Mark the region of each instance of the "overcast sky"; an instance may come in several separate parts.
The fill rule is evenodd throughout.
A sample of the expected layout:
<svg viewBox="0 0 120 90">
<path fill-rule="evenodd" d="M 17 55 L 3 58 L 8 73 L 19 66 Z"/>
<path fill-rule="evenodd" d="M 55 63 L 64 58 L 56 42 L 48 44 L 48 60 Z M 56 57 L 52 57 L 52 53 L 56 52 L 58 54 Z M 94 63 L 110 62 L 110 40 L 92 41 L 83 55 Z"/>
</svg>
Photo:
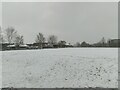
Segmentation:
<svg viewBox="0 0 120 90">
<path fill-rule="evenodd" d="M 2 4 L 2 20 L 3 28 L 6 28 L 10 26 L 14 27 L 18 32 L 19 33 L 24 36 L 25 42 L 26 43 L 31 43 L 35 41 L 36 34 L 38 34 L 40 32 L 44 34 L 46 38 L 47 37 L 53 34 L 57 36 L 58 36 L 58 40 L 65 40 L 68 42 L 72 43 L 85 41 L 91 43 L 93 43 L 100 40 L 103 37 L 107 38 L 105 39 L 112 38 L 118 38 L 118 6 L 117 8 L 118 3 L 110 3 L 100 2 L 102 3 L 94 2 L 70 2 L 55 2 L 30 2 L 26 2 L 21 3 L 15 2 L 8 3 L 8 2 Z"/>
<path fill-rule="evenodd" d="M 2 26 L 2 3 L 0 1 L 0 26 Z"/>
</svg>

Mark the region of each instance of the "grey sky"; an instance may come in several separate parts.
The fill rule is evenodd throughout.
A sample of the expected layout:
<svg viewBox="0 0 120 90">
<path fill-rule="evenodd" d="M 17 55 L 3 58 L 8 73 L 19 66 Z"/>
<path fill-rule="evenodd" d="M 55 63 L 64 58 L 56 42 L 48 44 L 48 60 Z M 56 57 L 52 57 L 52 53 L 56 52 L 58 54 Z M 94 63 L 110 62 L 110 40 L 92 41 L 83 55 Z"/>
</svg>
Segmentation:
<svg viewBox="0 0 120 90">
<path fill-rule="evenodd" d="M 2 3 L 0 1 L 0 25 L 2 25 Z"/>
<path fill-rule="evenodd" d="M 45 2 L 47 3 L 41 2 L 36 3 L 34 2 L 26 2 L 20 3 L 16 2 L 10 3 L 6 2 L 8 3 L 3 3 L 2 10 L 3 13 L 1 14 L 3 15 L 2 19 L 3 28 L 8 28 L 6 27 L 12 26 L 21 34 L 23 35 L 26 43 L 30 43 L 34 42 L 35 38 L 37 33 L 41 32 L 42 33 L 47 37 L 52 34 L 57 35 L 59 40 L 65 40 L 68 42 L 74 43 L 78 41 L 79 42 L 85 41 L 91 43 L 93 43 L 100 40 L 102 37 L 109 38 L 118 38 L 118 11 L 117 2 L 115 3 L 107 3 L 103 2 L 99 3 L 95 2 L 86 2 L 88 3 L 80 2 L 71 2 L 73 3 L 67 2 Z"/>
</svg>

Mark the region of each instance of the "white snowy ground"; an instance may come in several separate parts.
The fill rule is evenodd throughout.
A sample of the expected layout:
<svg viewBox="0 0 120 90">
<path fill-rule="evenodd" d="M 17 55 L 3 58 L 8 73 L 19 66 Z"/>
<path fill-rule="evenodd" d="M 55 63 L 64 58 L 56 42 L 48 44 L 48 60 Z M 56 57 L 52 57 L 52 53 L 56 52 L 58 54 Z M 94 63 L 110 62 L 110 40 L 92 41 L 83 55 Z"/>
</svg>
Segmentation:
<svg viewBox="0 0 120 90">
<path fill-rule="evenodd" d="M 24 87 L 29 88 L 64 88 L 73 88 L 94 87 L 117 88 L 118 86 L 118 49 L 116 48 L 66 48 L 64 49 L 51 49 L 35 50 L 31 50 L 5 51 L 3 52 L 2 71 L 2 87 L 9 87 L 20 88 Z"/>
<path fill-rule="evenodd" d="M 2 52 L 0 52 L 0 90 L 2 87 Z"/>
</svg>

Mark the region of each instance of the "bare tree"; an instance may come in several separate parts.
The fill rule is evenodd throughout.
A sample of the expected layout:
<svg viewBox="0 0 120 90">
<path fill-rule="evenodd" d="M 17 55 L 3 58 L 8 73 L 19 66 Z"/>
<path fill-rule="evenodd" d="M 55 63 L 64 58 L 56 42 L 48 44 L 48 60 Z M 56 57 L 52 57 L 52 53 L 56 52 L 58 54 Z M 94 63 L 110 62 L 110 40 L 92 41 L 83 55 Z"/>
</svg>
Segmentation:
<svg viewBox="0 0 120 90">
<path fill-rule="evenodd" d="M 103 44 L 107 43 L 106 42 L 105 38 L 103 37 L 100 42 Z"/>
<path fill-rule="evenodd" d="M 3 43 L 4 41 L 4 40 L 1 27 L 0 28 L 0 43 Z"/>
<path fill-rule="evenodd" d="M 78 47 L 80 47 L 81 46 L 79 42 L 76 42 L 75 46 Z"/>
<path fill-rule="evenodd" d="M 48 42 L 48 43 L 52 45 L 57 43 L 57 36 L 53 35 L 51 35 L 50 37 L 49 35 Z"/>
<path fill-rule="evenodd" d="M 24 43 L 24 41 L 23 36 L 19 35 L 18 34 L 15 38 L 15 43 L 17 47 L 18 45 L 18 47 Z"/>
<path fill-rule="evenodd" d="M 13 43 L 14 40 L 17 33 L 17 31 L 12 27 L 8 27 L 6 30 L 6 34 L 7 40 L 9 43 Z"/>
<path fill-rule="evenodd" d="M 110 46 L 111 42 L 111 39 L 108 39 L 107 42 L 107 46 Z"/>
<path fill-rule="evenodd" d="M 43 46 L 44 41 L 45 43 L 45 38 L 43 34 L 41 33 L 39 33 L 36 38 L 36 43 L 40 44 L 39 45 L 39 49 L 40 47 L 42 50 Z"/>
<path fill-rule="evenodd" d="M 105 38 L 103 37 L 100 42 L 101 45 L 104 46 L 105 46 L 106 42 Z"/>
<path fill-rule="evenodd" d="M 61 40 L 61 41 L 58 42 L 59 47 L 66 47 L 66 41 Z"/>
</svg>

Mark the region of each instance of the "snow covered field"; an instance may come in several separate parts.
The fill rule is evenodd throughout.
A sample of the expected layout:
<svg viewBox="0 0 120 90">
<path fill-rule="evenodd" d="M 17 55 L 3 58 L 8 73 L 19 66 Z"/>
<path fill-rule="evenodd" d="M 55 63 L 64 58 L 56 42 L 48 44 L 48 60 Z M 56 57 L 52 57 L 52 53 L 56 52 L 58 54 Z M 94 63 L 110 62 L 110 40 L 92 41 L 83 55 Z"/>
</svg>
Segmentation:
<svg viewBox="0 0 120 90">
<path fill-rule="evenodd" d="M 64 49 L 52 49 L 32 50 L 5 51 L 3 52 L 2 71 L 2 87 L 10 87 L 19 88 L 23 87 L 30 88 L 56 88 L 56 87 L 60 88 L 65 87 L 63 88 L 68 88 L 73 87 L 71 88 L 96 87 L 102 87 L 117 88 L 118 86 L 118 49 L 116 48 L 66 48 Z"/>
</svg>

